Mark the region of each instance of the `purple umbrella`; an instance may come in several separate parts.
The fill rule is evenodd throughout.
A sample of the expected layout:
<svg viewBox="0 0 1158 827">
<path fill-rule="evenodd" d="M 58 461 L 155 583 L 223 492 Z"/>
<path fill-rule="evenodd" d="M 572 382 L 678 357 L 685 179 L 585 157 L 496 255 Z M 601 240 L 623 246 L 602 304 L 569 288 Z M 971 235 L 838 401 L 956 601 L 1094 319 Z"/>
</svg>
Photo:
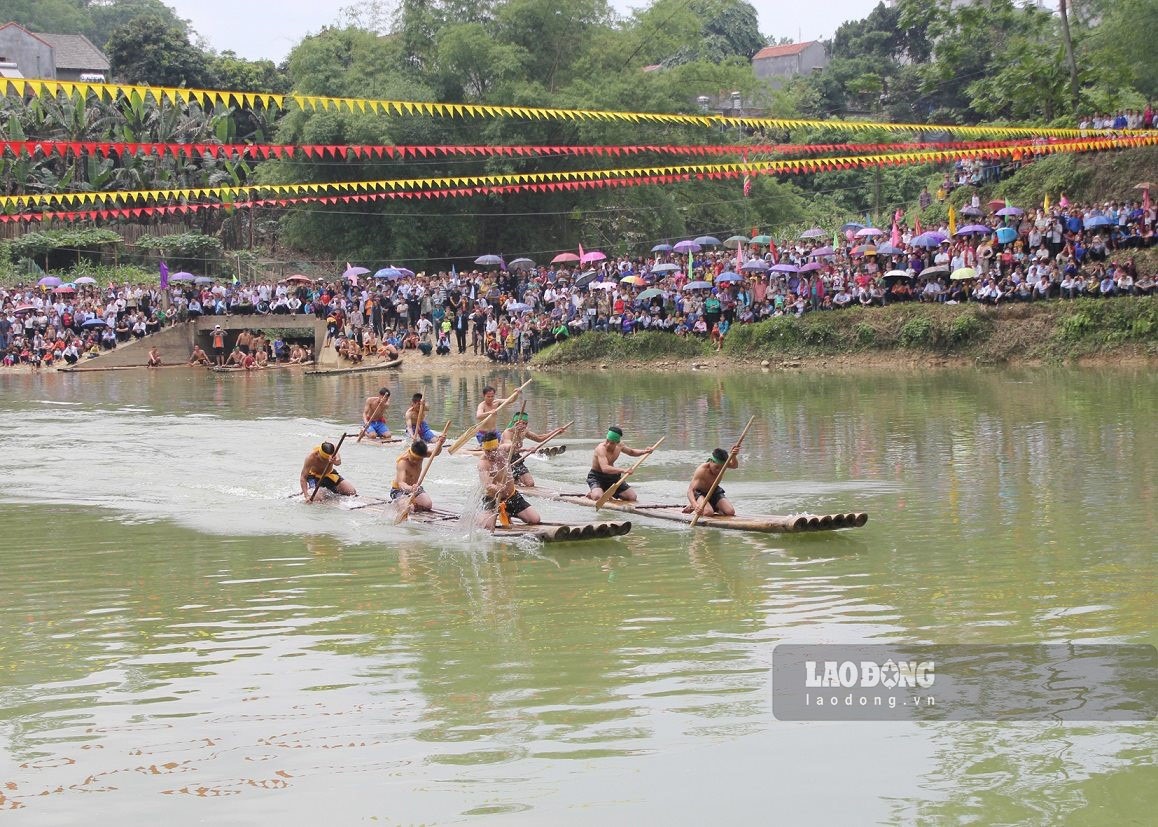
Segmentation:
<svg viewBox="0 0 1158 827">
<path fill-rule="evenodd" d="M 885 234 L 884 230 L 873 227 L 866 227 L 854 233 L 856 237 L 859 238 L 873 237 L 880 236 Z"/>
<path fill-rule="evenodd" d="M 37 282 L 38 286 L 45 287 L 57 287 L 61 285 L 62 281 L 60 278 L 52 276 L 47 276 L 42 278 Z"/>
<path fill-rule="evenodd" d="M 744 271 L 766 271 L 769 269 L 769 265 L 764 261 L 760 259 L 754 259 L 744 263 L 740 269 Z"/>
<path fill-rule="evenodd" d="M 829 246 L 822 246 L 815 249 L 809 253 L 809 257 L 814 258 L 826 257 L 835 255 L 835 250 Z"/>
<path fill-rule="evenodd" d="M 702 248 L 701 245 L 691 240 L 685 240 L 679 242 L 674 245 L 673 250 L 674 252 L 684 254 L 700 252 Z"/>
<path fill-rule="evenodd" d="M 971 224 L 961 228 L 957 231 L 956 235 L 987 235 L 993 231 L 986 226 L 977 224 Z"/>
<path fill-rule="evenodd" d="M 822 269 L 822 266 L 819 262 L 813 261 L 803 265 L 799 268 L 799 272 L 803 273 L 810 272 Z"/>
<path fill-rule="evenodd" d="M 592 251 L 584 253 L 580 260 L 583 263 L 591 263 L 606 260 L 606 255 L 600 251 Z"/>
<path fill-rule="evenodd" d="M 826 233 L 822 228 L 814 227 L 803 232 L 800 237 L 802 239 L 809 239 L 826 237 Z"/>
<path fill-rule="evenodd" d="M 926 248 L 935 248 L 939 246 L 941 242 L 941 239 L 933 237 L 931 233 L 927 234 L 923 234 L 913 238 L 911 244 L 914 246 Z"/>
<path fill-rule="evenodd" d="M 415 275 L 414 271 L 404 267 L 395 268 L 405 277 L 410 278 L 414 277 Z"/>
<path fill-rule="evenodd" d="M 1007 216 L 1012 216 L 1014 217 L 1024 215 L 1024 210 L 1013 206 L 1007 206 L 997 211 L 995 215 L 1004 217 Z"/>
<path fill-rule="evenodd" d="M 722 284 L 734 282 L 742 282 L 744 278 L 736 274 L 733 272 L 729 271 L 723 273 L 714 280 L 718 284 Z"/>
<path fill-rule="evenodd" d="M 347 278 L 368 274 L 371 272 L 369 269 L 358 266 L 352 266 L 344 271 L 343 276 Z"/>
<path fill-rule="evenodd" d="M 788 263 L 779 263 L 774 265 L 769 269 L 772 271 L 786 273 L 795 273 L 799 272 L 799 268 L 795 265 Z"/>
</svg>

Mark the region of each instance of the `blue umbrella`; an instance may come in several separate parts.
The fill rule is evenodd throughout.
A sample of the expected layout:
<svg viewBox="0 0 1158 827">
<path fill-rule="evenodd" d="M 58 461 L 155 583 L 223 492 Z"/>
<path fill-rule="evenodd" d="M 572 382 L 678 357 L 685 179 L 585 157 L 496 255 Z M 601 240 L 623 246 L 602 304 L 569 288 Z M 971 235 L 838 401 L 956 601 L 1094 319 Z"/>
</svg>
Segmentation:
<svg viewBox="0 0 1158 827">
<path fill-rule="evenodd" d="M 379 279 L 399 279 L 404 277 L 404 275 L 399 269 L 391 267 L 387 267 L 381 269 L 374 274 L 374 278 Z"/>
<path fill-rule="evenodd" d="M 929 234 L 922 234 L 912 239 L 911 244 L 914 246 L 926 248 L 935 248 L 939 246 L 941 242 L 941 239 L 936 238 Z"/>
<path fill-rule="evenodd" d="M 720 246 L 720 240 L 712 236 L 700 236 L 695 239 L 695 243 L 704 246 Z"/>
<path fill-rule="evenodd" d="M 721 284 L 735 282 L 742 282 L 744 278 L 732 272 L 728 271 L 718 276 L 715 280 L 717 284 Z"/>
<path fill-rule="evenodd" d="M 764 261 L 760 259 L 754 259 L 744 263 L 740 269 L 746 271 L 766 271 L 769 269 L 769 265 Z"/>
<path fill-rule="evenodd" d="M 847 222 L 840 227 L 841 231 L 855 230 L 859 230 L 864 229 L 865 225 L 855 222 Z"/>
<path fill-rule="evenodd" d="M 1013 206 L 1008 206 L 998 210 L 995 214 L 1002 217 L 1011 216 L 1016 217 L 1024 214 L 1024 210 Z"/>
<path fill-rule="evenodd" d="M 195 278 L 194 281 L 195 284 L 211 284 L 214 280 L 208 277 L 201 276 Z"/>
<path fill-rule="evenodd" d="M 664 243 L 654 245 L 651 249 L 651 252 L 671 252 L 673 248 L 672 249 L 672 245 Z"/>
<path fill-rule="evenodd" d="M 879 255 L 900 255 L 904 253 L 903 249 L 894 246 L 890 243 L 886 242 L 876 246 Z"/>
<path fill-rule="evenodd" d="M 686 240 L 676 243 L 673 247 L 673 251 L 682 254 L 700 252 L 702 248 L 697 242 L 690 240 Z"/>
<path fill-rule="evenodd" d="M 1102 215 L 1096 215 L 1091 218 L 1085 219 L 1084 224 L 1085 228 L 1093 228 L 1110 226 L 1114 226 L 1114 221 L 1109 217 Z"/>
<path fill-rule="evenodd" d="M 693 281 L 685 285 L 684 290 L 710 289 L 712 285 L 706 281 Z"/>
<path fill-rule="evenodd" d="M 1018 236 L 1017 230 L 1011 227 L 1000 227 L 996 232 L 998 241 L 1003 244 L 1013 242 Z"/>
<path fill-rule="evenodd" d="M 82 328 L 87 328 L 107 327 L 108 325 L 105 319 L 95 318 L 87 321 L 82 324 Z"/>
<path fill-rule="evenodd" d="M 508 309 L 509 312 L 520 313 L 529 311 L 533 309 L 530 305 L 523 303 L 513 303 Z"/>
</svg>

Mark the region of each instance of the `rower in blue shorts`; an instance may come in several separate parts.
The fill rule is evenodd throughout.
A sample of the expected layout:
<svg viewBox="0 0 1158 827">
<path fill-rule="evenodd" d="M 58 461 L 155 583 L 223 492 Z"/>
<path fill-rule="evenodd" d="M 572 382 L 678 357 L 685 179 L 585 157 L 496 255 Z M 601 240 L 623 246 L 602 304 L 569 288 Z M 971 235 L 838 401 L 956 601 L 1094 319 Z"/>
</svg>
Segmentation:
<svg viewBox="0 0 1158 827">
<path fill-rule="evenodd" d="M 389 406 L 390 390 L 381 387 L 377 396 L 371 396 L 366 399 L 362 417 L 365 428 L 365 436 L 385 441 L 391 439 L 392 435 L 385 419 L 386 411 Z"/>
<path fill-rule="evenodd" d="M 412 397 L 412 402 L 404 414 L 404 424 L 405 432 L 410 439 L 419 439 L 429 444 L 433 442 L 437 436 L 430 428 L 425 418 L 425 407 L 422 393 L 415 393 Z M 417 422 L 420 406 L 423 410 L 422 422 Z"/>
</svg>

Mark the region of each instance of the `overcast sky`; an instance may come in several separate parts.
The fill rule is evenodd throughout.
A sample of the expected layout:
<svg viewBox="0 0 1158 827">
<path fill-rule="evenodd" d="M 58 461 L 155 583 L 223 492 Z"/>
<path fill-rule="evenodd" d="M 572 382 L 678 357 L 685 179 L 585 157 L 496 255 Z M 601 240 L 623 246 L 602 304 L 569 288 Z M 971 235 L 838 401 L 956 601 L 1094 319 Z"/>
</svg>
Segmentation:
<svg viewBox="0 0 1158 827">
<path fill-rule="evenodd" d="M 267 58 L 279 62 L 305 36 L 335 22 L 339 9 L 352 3 L 343 1 L 302 0 L 164 0 L 183 18 L 190 20 L 198 33 L 207 40 L 209 46 L 219 51 L 230 50 L 247 59 Z M 801 0 L 754 0 L 753 4 L 759 13 L 761 33 L 778 38 L 789 37 L 798 42 L 830 37 L 842 22 L 865 18 L 880 0 L 824 0 L 820 2 Z M 625 15 L 632 8 L 646 8 L 648 0 L 612 0 L 613 5 Z"/>
</svg>

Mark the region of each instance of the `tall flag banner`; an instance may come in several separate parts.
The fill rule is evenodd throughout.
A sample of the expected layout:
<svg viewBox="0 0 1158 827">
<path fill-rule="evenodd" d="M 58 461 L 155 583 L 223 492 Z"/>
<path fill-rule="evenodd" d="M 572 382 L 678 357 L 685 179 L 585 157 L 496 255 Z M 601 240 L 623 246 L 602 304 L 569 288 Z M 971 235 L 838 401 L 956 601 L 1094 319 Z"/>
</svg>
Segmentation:
<svg viewBox="0 0 1158 827">
<path fill-rule="evenodd" d="M 585 254 L 583 247 L 581 243 L 578 244 L 579 264 L 582 265 L 583 263 L 583 258 Z"/>
<path fill-rule="evenodd" d="M 1142 189 L 1143 194 L 1142 201 L 1142 208 L 1144 213 L 1148 214 L 1151 207 L 1150 187 L 1147 186 Z M 1147 220 L 1145 214 L 1143 217 L 1143 221 Z"/>
<path fill-rule="evenodd" d="M 919 215 L 914 220 L 914 225 L 913 232 L 914 236 L 921 235 L 923 232 L 920 222 Z"/>
<path fill-rule="evenodd" d="M 779 252 L 777 247 L 774 241 L 770 240 L 768 245 L 769 251 L 771 255 L 773 264 L 779 264 Z"/>
<path fill-rule="evenodd" d="M 901 235 L 896 217 L 894 217 L 890 239 L 890 243 L 895 247 L 900 247 L 901 243 Z"/>
<path fill-rule="evenodd" d="M 736 249 L 736 264 L 735 266 L 738 274 L 741 270 L 744 263 L 742 249 L 743 251 L 743 243 L 738 243 Z"/>
<path fill-rule="evenodd" d="M 166 263 L 163 259 L 159 264 L 160 282 L 160 288 L 163 290 L 168 289 L 169 285 L 169 271 Z"/>
<path fill-rule="evenodd" d="M 950 237 L 956 235 L 956 210 L 951 204 L 948 209 L 948 228 Z"/>
<path fill-rule="evenodd" d="M 1051 206 L 1051 202 L 1048 193 L 1044 195 L 1043 204 L 1043 212 L 1048 214 L 1050 210 Z"/>
</svg>

